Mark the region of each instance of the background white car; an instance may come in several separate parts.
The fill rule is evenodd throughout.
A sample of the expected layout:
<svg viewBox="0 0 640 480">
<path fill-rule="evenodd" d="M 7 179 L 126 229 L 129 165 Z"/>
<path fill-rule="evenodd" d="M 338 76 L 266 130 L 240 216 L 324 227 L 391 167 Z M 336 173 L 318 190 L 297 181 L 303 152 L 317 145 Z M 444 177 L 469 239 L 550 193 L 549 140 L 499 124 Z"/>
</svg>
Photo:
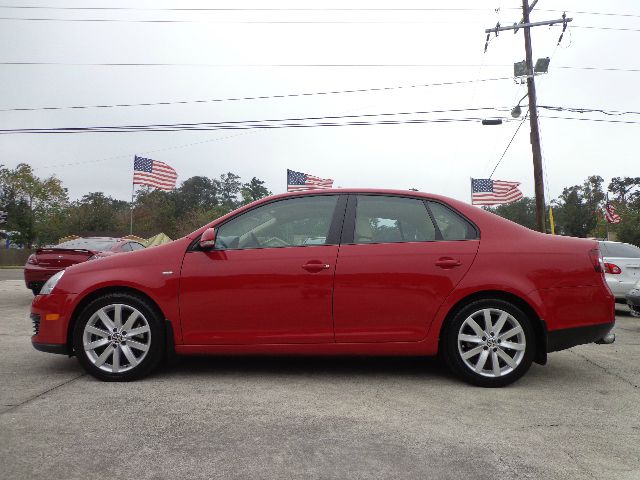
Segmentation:
<svg viewBox="0 0 640 480">
<path fill-rule="evenodd" d="M 605 264 L 605 278 L 617 301 L 615 302 L 626 303 L 625 295 L 629 292 L 640 279 L 640 248 L 633 245 L 619 242 L 607 241 L 599 241 L 600 247 Z"/>
</svg>

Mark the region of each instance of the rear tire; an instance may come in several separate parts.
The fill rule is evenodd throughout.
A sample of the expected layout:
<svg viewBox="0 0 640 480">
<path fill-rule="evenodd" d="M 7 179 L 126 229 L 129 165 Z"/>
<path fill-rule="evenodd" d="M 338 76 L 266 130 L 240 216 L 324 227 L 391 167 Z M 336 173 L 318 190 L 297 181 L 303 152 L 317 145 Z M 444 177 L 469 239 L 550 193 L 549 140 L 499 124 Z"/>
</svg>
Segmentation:
<svg viewBox="0 0 640 480">
<path fill-rule="evenodd" d="M 469 383 L 483 387 L 501 387 L 512 383 L 524 375 L 530 367 L 536 352 L 536 339 L 530 320 L 521 309 L 509 302 L 497 299 L 483 299 L 471 303 L 460 310 L 450 322 L 446 325 L 441 345 L 443 355 L 448 366 L 454 373 Z"/>
<path fill-rule="evenodd" d="M 40 293 L 41 289 L 41 287 L 34 287 L 32 288 L 31 288 L 33 295 L 36 296 Z"/>
<path fill-rule="evenodd" d="M 89 374 L 103 381 L 130 381 L 144 377 L 157 367 L 163 356 L 165 344 L 165 332 L 162 317 L 148 300 L 128 293 L 115 293 L 104 295 L 90 302 L 81 312 L 73 332 L 73 343 L 75 354 L 80 364 Z"/>
</svg>

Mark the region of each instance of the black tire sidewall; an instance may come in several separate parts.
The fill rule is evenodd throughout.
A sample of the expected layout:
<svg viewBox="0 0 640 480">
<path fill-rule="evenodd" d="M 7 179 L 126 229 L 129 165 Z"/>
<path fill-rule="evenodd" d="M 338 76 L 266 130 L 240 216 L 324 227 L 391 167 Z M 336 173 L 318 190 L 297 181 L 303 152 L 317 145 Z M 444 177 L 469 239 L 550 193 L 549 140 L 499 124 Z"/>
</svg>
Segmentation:
<svg viewBox="0 0 640 480">
<path fill-rule="evenodd" d="M 154 306 L 145 299 L 128 293 L 111 293 L 99 297 L 93 300 L 82 310 L 75 325 L 73 333 L 73 346 L 75 354 L 80 364 L 89 374 L 103 381 L 129 381 L 141 378 L 149 374 L 159 363 L 163 356 L 165 341 L 165 331 L 162 317 Z M 94 365 L 89 359 L 85 353 L 83 345 L 83 334 L 85 326 L 93 314 L 101 308 L 113 304 L 123 304 L 136 308 L 145 316 L 150 328 L 151 342 L 150 347 L 144 359 L 133 369 L 120 373 L 112 373 L 104 371 Z"/>
<path fill-rule="evenodd" d="M 443 338 L 443 352 L 447 364 L 454 373 L 469 383 L 483 387 L 501 387 L 513 383 L 525 374 L 532 364 L 536 350 L 536 340 L 531 321 L 521 309 L 508 301 L 497 299 L 482 299 L 471 303 L 460 309 L 446 326 Z M 509 312 L 520 324 L 525 334 L 526 344 L 524 357 L 516 369 L 505 375 L 497 378 L 485 377 L 472 371 L 464 362 L 460 355 L 458 348 L 458 332 L 465 319 L 471 314 L 485 308 L 494 308 Z"/>
</svg>

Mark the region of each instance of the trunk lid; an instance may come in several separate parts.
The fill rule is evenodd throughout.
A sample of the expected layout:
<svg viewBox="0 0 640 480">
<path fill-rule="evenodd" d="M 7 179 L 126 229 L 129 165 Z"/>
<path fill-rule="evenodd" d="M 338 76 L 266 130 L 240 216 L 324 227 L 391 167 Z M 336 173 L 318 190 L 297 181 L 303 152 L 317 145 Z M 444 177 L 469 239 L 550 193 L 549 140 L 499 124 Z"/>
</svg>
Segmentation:
<svg viewBox="0 0 640 480">
<path fill-rule="evenodd" d="M 54 268 L 54 267 L 62 269 L 74 264 L 80 263 L 85 261 L 97 252 L 85 249 L 63 249 L 53 247 L 55 248 L 41 248 L 36 251 L 36 258 L 39 265 L 45 267 Z"/>
</svg>

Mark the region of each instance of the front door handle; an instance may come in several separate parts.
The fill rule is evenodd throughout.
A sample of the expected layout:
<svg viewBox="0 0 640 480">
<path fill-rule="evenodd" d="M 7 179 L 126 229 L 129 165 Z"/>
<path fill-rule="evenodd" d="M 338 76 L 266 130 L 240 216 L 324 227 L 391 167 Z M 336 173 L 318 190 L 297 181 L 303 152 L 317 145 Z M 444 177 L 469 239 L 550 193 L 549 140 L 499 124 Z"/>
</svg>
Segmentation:
<svg viewBox="0 0 640 480">
<path fill-rule="evenodd" d="M 460 260 L 455 259 L 448 257 L 444 257 L 439 259 L 435 262 L 435 265 L 444 269 L 448 269 L 456 267 L 461 265 L 461 264 Z"/>
<path fill-rule="evenodd" d="M 316 273 L 325 269 L 329 269 L 331 265 L 318 261 L 309 261 L 309 262 L 303 265 L 302 264 L 302 268 L 310 272 Z"/>
</svg>

